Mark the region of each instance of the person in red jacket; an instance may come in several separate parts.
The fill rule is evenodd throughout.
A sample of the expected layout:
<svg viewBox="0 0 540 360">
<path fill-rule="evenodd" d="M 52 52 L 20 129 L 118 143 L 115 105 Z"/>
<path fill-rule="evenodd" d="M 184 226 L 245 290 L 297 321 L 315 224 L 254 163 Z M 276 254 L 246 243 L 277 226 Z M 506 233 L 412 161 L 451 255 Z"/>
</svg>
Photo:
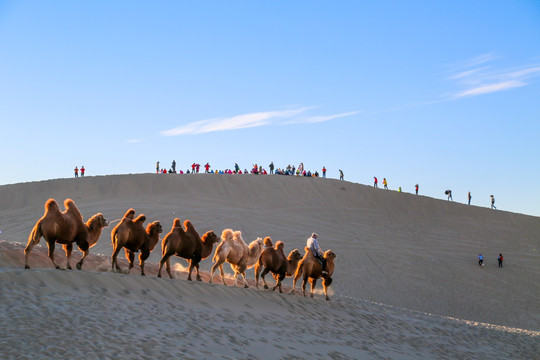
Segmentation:
<svg viewBox="0 0 540 360">
<path fill-rule="evenodd" d="M 81 174 L 81 177 L 84 177 L 85 171 L 85 169 L 83 165 L 80 170 Z"/>
<path fill-rule="evenodd" d="M 378 188 L 378 181 L 377 177 L 374 177 L 374 187 Z"/>
<path fill-rule="evenodd" d="M 208 164 L 204 165 L 205 169 L 205 173 L 209 173 L 210 166 L 208 162 L 206 163 Z"/>
<path fill-rule="evenodd" d="M 323 174 L 323 178 L 326 178 L 326 171 L 327 171 L 325 167 L 323 165 L 322 172 Z"/>
<path fill-rule="evenodd" d="M 75 167 L 74 172 L 75 177 L 77 178 L 78 176 L 78 171 L 79 171 L 77 167 Z"/>
</svg>

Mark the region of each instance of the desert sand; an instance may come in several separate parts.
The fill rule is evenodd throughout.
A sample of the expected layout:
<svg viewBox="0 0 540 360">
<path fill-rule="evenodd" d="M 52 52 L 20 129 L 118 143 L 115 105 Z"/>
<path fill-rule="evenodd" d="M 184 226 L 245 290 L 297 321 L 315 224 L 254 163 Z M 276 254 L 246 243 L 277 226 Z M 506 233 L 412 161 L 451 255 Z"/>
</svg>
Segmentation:
<svg viewBox="0 0 540 360">
<path fill-rule="evenodd" d="M 132 174 L 53 180 L 0 186 L 0 341 L 0 358 L 5 359 L 322 359 L 540 359 L 540 218 L 474 206 L 331 179 L 278 176 L 187 174 Z M 214 284 L 207 283 L 213 256 L 200 262 L 204 282 L 187 282 L 186 261 L 174 257 L 175 279 L 156 278 L 161 242 L 146 262 L 146 277 L 141 277 L 138 265 L 129 274 L 111 272 L 111 230 L 129 207 L 147 216 L 146 224 L 158 219 L 162 223 L 165 237 L 175 218 L 190 219 L 200 234 L 212 229 L 219 234 L 226 228 L 242 231 L 246 243 L 264 235 L 284 242 L 286 253 L 297 247 L 302 253 L 309 234 L 317 231 L 322 249 L 332 249 L 337 255 L 329 302 L 325 301 L 320 280 L 314 298 L 302 297 L 298 283 L 295 295 L 290 293 L 292 278 L 284 280 L 286 294 L 254 287 L 253 268 L 246 271 L 251 288 L 235 287 L 230 277 L 224 287 L 215 273 Z M 44 202 L 53 197 L 63 209 L 64 198 L 73 198 L 85 220 L 101 211 L 110 223 L 80 270 L 55 270 L 48 258 L 44 239 L 30 254 L 30 270 L 24 270 L 24 248 L 33 225 L 43 214 Z M 56 246 L 55 257 L 62 268 L 66 262 L 61 246 Z M 481 269 L 475 257 L 482 252 L 487 262 Z M 503 270 L 498 268 L 496 258 L 502 252 L 505 258 Z M 75 249 L 72 264 L 80 259 L 81 253 Z M 120 252 L 121 266 L 125 269 L 127 263 Z M 232 275 L 228 263 L 223 267 Z"/>
</svg>

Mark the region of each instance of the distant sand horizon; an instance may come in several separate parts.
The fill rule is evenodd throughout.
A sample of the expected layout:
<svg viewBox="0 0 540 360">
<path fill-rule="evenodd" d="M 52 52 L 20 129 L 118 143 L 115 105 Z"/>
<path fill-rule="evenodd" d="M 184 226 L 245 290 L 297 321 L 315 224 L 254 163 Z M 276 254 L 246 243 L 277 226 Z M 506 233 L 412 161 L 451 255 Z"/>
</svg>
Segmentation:
<svg viewBox="0 0 540 360">
<path fill-rule="evenodd" d="M 89 356 L 93 358 L 175 356 L 189 359 L 236 358 L 331 358 L 336 359 L 381 358 L 409 359 L 502 357 L 524 359 L 537 359 L 540 352 L 540 259 L 540 217 L 473 206 L 332 179 L 285 176 L 132 174 L 49 180 L 0 186 L 0 262 L 2 325 L 6 335 L 0 342 L 0 357 L 8 359 Z M 115 223 L 104 230 L 80 272 L 53 270 L 43 239 L 30 255 L 30 270 L 24 270 L 24 249 L 31 229 L 43 213 L 44 202 L 50 198 L 56 199 L 62 210 L 64 198 L 73 198 L 85 220 L 99 211 L 110 221 L 118 221 L 129 207 L 147 216 L 146 224 L 158 219 L 164 227 L 160 240 L 170 231 L 174 218 L 190 219 L 200 234 L 212 229 L 219 235 L 224 228 L 240 229 L 246 242 L 265 235 L 284 242 L 286 253 L 297 247 L 303 255 L 306 240 L 313 231 L 318 233 L 321 247 L 337 253 L 336 266 L 329 295 L 332 301 L 326 303 L 319 280 L 315 299 L 254 288 L 253 268 L 247 271 L 250 288 L 223 286 L 215 273 L 215 284 L 207 284 L 213 256 L 202 261 L 203 282 L 187 282 L 184 259 L 173 258 L 176 279 L 155 277 L 161 250 L 161 240 L 147 261 L 147 276 L 141 278 L 137 260 L 129 275 L 110 272 L 111 231 Z M 65 255 L 58 244 L 54 255 L 61 266 L 65 268 Z M 487 265 L 480 269 L 475 258 L 482 252 Z M 496 258 L 500 252 L 505 256 L 504 268 L 498 268 Z M 293 281 L 288 277 L 283 284 L 289 291 Z M 119 256 L 123 268 L 127 266 L 122 250 Z M 82 253 L 75 248 L 73 265 Z M 231 275 L 228 263 L 224 270 Z"/>
</svg>

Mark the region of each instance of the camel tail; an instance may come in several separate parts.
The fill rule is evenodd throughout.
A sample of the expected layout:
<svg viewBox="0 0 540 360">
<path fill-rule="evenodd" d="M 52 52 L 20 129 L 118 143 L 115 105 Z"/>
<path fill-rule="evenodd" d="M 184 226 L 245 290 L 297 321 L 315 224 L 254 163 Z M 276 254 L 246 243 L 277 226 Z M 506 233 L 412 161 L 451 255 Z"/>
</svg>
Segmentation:
<svg viewBox="0 0 540 360">
<path fill-rule="evenodd" d="M 37 244 L 42 236 L 41 225 L 41 221 L 38 221 L 34 227 L 33 228 L 29 236 L 28 240 L 29 244 L 31 242 L 33 242 Z"/>
</svg>

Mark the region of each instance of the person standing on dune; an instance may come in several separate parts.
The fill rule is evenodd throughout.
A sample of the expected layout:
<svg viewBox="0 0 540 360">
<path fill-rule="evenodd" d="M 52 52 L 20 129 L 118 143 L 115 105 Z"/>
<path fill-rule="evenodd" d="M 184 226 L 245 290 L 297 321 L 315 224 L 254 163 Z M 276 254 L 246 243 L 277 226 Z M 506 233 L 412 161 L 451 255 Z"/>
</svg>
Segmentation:
<svg viewBox="0 0 540 360">
<path fill-rule="evenodd" d="M 76 179 L 78 176 L 78 170 L 77 165 L 74 170 L 74 175 Z"/>
<path fill-rule="evenodd" d="M 470 205 L 472 197 L 471 192 L 468 192 L 468 205 Z"/>
</svg>

